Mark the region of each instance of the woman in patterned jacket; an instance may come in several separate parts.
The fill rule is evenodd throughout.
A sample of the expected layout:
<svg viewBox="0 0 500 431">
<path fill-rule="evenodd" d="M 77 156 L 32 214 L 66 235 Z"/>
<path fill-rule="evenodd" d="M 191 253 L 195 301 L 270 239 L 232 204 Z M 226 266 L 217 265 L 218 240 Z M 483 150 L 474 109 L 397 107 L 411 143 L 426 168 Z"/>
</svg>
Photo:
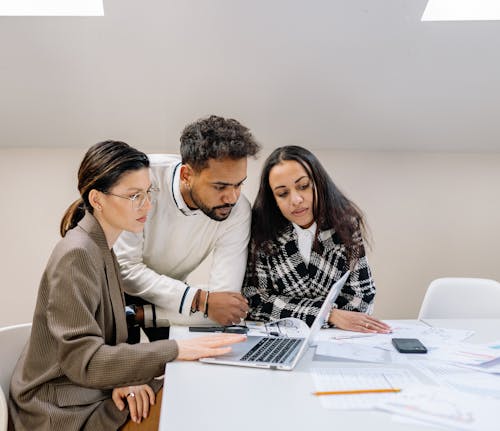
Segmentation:
<svg viewBox="0 0 500 431">
<path fill-rule="evenodd" d="M 252 237 L 249 248 L 248 266 L 242 291 L 250 303 L 249 320 L 266 321 L 289 317 L 302 318 L 310 327 L 330 288 L 349 269 L 351 273 L 329 316 L 329 324 L 343 329 L 362 332 L 390 332 L 389 326 L 371 316 L 375 294 L 375 287 L 365 253 L 363 238 L 365 223 L 361 212 L 336 186 L 317 158 L 310 151 L 298 146 L 287 146 L 276 149 L 266 160 L 261 177 L 260 187 L 252 211 Z"/>
</svg>

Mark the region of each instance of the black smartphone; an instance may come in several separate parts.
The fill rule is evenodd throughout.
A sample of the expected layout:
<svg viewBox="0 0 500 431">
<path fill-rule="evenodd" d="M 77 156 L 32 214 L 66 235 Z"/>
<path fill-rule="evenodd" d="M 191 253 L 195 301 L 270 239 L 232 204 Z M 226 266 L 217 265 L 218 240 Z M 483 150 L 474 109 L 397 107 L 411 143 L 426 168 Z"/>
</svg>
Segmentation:
<svg viewBox="0 0 500 431">
<path fill-rule="evenodd" d="M 392 343 L 397 350 L 401 353 L 427 353 L 427 349 L 418 339 L 410 338 L 392 338 Z"/>
</svg>

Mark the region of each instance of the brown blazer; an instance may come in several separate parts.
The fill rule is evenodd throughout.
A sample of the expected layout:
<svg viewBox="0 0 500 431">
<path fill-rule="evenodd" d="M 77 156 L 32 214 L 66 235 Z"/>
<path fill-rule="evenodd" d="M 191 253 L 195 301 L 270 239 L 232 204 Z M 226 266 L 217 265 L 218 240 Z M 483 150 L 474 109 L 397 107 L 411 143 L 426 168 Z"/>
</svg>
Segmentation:
<svg viewBox="0 0 500 431">
<path fill-rule="evenodd" d="M 31 335 L 15 369 L 11 382 L 9 405 L 10 427 L 16 430 L 116 430 L 125 422 L 129 413 L 127 409 L 120 413 L 111 399 L 112 388 L 149 382 L 156 391 L 161 385 L 161 381 L 151 379 L 164 373 L 165 362 L 174 360 L 178 355 L 177 343 L 171 339 L 149 343 L 132 345 L 126 344 L 127 332 L 121 281 L 114 253 L 109 249 L 103 232 L 98 222 L 91 214 L 87 213 L 80 223 L 57 244 L 50 258 L 40 284 Z"/>
</svg>

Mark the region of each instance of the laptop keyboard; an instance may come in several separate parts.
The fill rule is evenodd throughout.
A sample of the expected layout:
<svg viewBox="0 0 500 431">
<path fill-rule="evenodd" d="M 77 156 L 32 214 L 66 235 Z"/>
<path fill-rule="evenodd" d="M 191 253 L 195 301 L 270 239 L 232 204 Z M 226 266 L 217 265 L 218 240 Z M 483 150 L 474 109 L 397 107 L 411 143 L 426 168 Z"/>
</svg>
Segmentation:
<svg viewBox="0 0 500 431">
<path fill-rule="evenodd" d="M 240 359 L 240 361 L 259 362 L 265 362 L 284 363 L 287 359 L 289 355 L 303 340 L 302 338 L 263 338 L 249 351 Z"/>
</svg>

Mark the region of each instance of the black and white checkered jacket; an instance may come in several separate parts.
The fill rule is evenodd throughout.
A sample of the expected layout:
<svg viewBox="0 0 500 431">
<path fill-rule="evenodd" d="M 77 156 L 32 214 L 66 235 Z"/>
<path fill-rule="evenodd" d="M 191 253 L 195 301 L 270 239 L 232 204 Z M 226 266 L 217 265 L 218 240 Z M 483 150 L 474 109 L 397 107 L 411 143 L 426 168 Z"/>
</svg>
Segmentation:
<svg viewBox="0 0 500 431">
<path fill-rule="evenodd" d="M 334 305 L 341 309 L 368 313 L 372 313 L 375 294 L 375 285 L 372 278 L 371 271 L 364 253 L 354 262 L 347 262 L 346 248 L 340 242 L 333 230 L 320 231 L 318 237 L 318 245 L 312 249 L 309 265 L 306 265 L 299 251 L 296 233 L 291 222 L 277 238 L 272 251 L 267 253 L 261 249 L 256 250 L 251 241 L 247 268 L 242 293 L 248 298 L 250 305 L 249 320 L 268 321 L 288 317 L 295 317 L 303 320 L 310 326 L 318 312 L 331 286 L 350 268 L 351 273 Z"/>
</svg>

